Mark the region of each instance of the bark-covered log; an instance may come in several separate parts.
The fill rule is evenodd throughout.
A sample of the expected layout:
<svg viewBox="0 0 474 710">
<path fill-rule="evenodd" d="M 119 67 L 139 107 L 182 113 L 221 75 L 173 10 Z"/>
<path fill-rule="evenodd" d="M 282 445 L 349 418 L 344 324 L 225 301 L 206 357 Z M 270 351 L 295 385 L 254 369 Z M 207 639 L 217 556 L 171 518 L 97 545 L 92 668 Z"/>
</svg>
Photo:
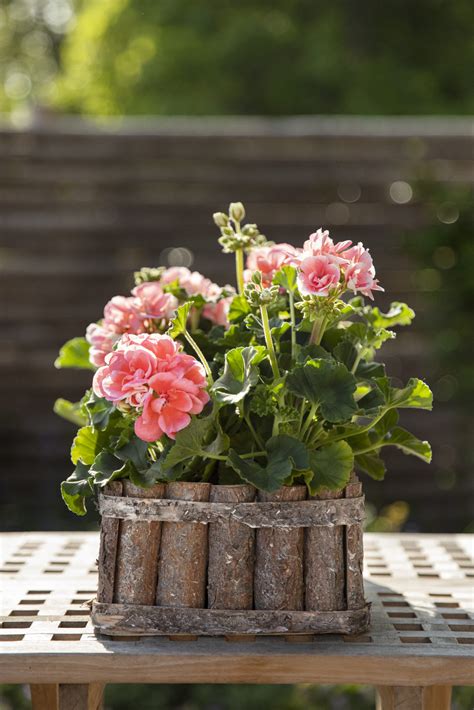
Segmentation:
<svg viewBox="0 0 474 710">
<path fill-rule="evenodd" d="M 305 531 L 305 609 L 309 611 L 329 611 L 345 609 L 345 571 L 344 548 L 344 531 L 342 526 L 328 527 L 309 527 Z M 332 500 L 343 497 L 343 492 L 323 491 L 316 497 L 320 500 Z"/>
<path fill-rule="evenodd" d="M 188 522 L 180 523 L 164 522 L 163 525 L 156 600 L 158 606 L 200 608 L 205 606 L 206 598 L 206 577 L 208 534 L 208 526 L 204 524 Z M 167 499 L 187 501 L 205 501 L 209 499 L 210 489 L 210 483 L 194 483 L 174 482 L 167 485 L 166 494 Z"/>
<path fill-rule="evenodd" d="M 101 521 L 99 559 L 98 564 L 99 570 L 97 598 L 99 602 L 112 603 L 113 599 L 116 565 L 120 520 L 116 518 L 111 518 L 103 517 Z M 105 492 L 111 496 L 122 496 L 122 482 L 118 481 L 112 481 L 106 487 Z"/>
<path fill-rule="evenodd" d="M 349 499 L 333 500 L 329 502 L 314 500 L 272 502 L 246 503 L 199 502 L 162 499 L 153 500 L 134 498 L 116 498 L 99 495 L 99 506 L 101 514 L 106 517 L 115 517 L 127 520 L 216 523 L 223 519 L 230 519 L 254 528 L 268 527 L 291 528 L 318 526 L 330 526 L 351 524 L 364 519 L 364 497 Z"/>
<path fill-rule="evenodd" d="M 365 603 L 364 595 L 363 576 L 363 531 L 361 522 L 352 525 L 348 525 L 345 530 L 346 540 L 345 539 L 346 555 L 346 585 L 347 609 L 358 609 L 363 607 Z M 357 476 L 353 473 L 350 481 L 345 490 L 345 498 L 356 498 L 362 496 L 362 486 Z"/>
<path fill-rule="evenodd" d="M 368 604 L 360 610 L 327 612 L 312 612 L 284 610 L 238 610 L 192 609 L 161 607 L 143 607 L 127 605 L 93 603 L 92 618 L 95 626 L 103 633 L 110 635 L 153 635 L 188 634 L 215 636 L 234 634 L 283 634 L 334 633 L 349 634 L 362 633 L 368 628 L 369 612 Z"/>
<path fill-rule="evenodd" d="M 120 524 L 120 531 L 117 558 L 114 600 L 119 603 L 142 604 L 153 604 L 155 599 L 159 550 L 162 523 L 158 522 L 138 522 L 123 520 Z M 166 487 L 162 484 L 157 484 L 147 490 L 136 486 L 126 479 L 123 483 L 123 495 L 138 498 L 161 498 L 164 494 Z"/>
<path fill-rule="evenodd" d="M 256 534 L 256 557 L 254 579 L 254 601 L 255 609 L 280 610 L 302 610 L 304 605 L 303 555 L 304 541 L 304 528 L 259 528 Z M 274 493 L 259 492 L 259 500 L 279 502 L 284 501 L 301 501 L 306 497 L 306 486 L 294 486 L 292 487 L 283 487 Z"/>
<path fill-rule="evenodd" d="M 253 572 L 254 562 L 255 530 L 235 521 L 229 516 L 209 525 L 208 597 L 208 607 L 219 609 L 253 609 Z M 249 485 L 220 485 L 211 487 L 210 502 L 238 503 L 254 501 L 256 489 Z"/>
</svg>

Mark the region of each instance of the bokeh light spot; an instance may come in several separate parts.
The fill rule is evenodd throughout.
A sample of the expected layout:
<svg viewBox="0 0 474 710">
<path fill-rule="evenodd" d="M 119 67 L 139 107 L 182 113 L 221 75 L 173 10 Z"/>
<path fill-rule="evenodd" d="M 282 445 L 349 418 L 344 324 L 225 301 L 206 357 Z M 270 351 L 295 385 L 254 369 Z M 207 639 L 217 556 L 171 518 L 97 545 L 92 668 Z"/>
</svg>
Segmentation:
<svg viewBox="0 0 474 710">
<path fill-rule="evenodd" d="M 168 248 L 162 251 L 160 255 L 160 262 L 165 263 L 169 266 L 190 267 L 194 260 L 194 255 L 189 249 L 182 247 L 177 247 L 173 248 Z"/>
<path fill-rule="evenodd" d="M 433 261 L 436 267 L 440 268 L 445 270 L 450 269 L 456 264 L 457 258 L 455 251 L 451 247 L 447 246 L 440 246 L 435 249 L 433 255 Z"/>
<path fill-rule="evenodd" d="M 413 196 L 413 192 L 412 188 L 408 182 L 402 181 L 394 181 L 391 185 L 389 189 L 389 193 L 392 201 L 398 204 L 405 204 L 411 201 Z"/>
<path fill-rule="evenodd" d="M 452 203 L 445 202 L 439 205 L 437 212 L 437 217 L 439 221 L 445 224 L 453 224 L 458 220 L 459 216 L 459 211 L 457 207 Z"/>
</svg>

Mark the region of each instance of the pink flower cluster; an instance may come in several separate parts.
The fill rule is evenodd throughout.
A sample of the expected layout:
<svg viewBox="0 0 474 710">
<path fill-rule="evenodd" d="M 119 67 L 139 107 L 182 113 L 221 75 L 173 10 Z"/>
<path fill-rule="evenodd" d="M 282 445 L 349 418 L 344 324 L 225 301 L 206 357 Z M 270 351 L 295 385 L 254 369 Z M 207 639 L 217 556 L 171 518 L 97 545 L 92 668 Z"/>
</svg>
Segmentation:
<svg viewBox="0 0 474 710">
<path fill-rule="evenodd" d="M 247 259 L 247 268 L 244 274 L 246 281 L 250 280 L 252 272 L 256 270 L 261 271 L 263 286 L 270 285 L 275 274 L 284 265 L 291 265 L 298 268 L 298 287 L 301 294 L 327 297 L 338 288 L 340 294 L 347 289 L 373 299 L 372 291 L 384 291 L 375 278 L 375 269 L 369 251 L 363 247 L 362 242 L 353 247 L 351 241 L 333 242 L 327 230 L 319 229 L 306 240 L 302 250 L 285 243 L 257 248 L 250 253 Z"/>
<path fill-rule="evenodd" d="M 384 291 L 375 278 L 375 269 L 370 252 L 359 242 L 355 247 L 350 240 L 334 243 L 327 230 L 320 229 L 315 233 L 310 235 L 309 239 L 304 243 L 303 253 L 300 258 L 298 281 L 298 286 L 301 293 L 307 295 L 327 296 L 341 286 L 340 294 L 347 289 L 373 299 L 372 291 Z"/>
<path fill-rule="evenodd" d="M 164 271 L 160 281 L 145 282 L 135 287 L 130 297 L 116 296 L 105 305 L 103 319 L 98 323 L 91 323 L 86 330 L 86 338 L 90 345 L 89 355 L 91 363 L 97 367 L 104 365 L 106 355 L 112 351 L 123 334 L 138 334 L 160 330 L 166 327 L 179 303 L 175 296 L 164 291 L 164 287 L 177 281 L 182 289 L 190 296 L 201 294 L 206 300 L 202 313 L 205 318 L 218 325 L 228 326 L 228 312 L 235 290 L 229 285 L 223 289 L 196 271 L 192 272 L 185 267 L 173 267 Z"/>
<path fill-rule="evenodd" d="M 231 302 L 235 294 L 235 290 L 232 286 L 228 285 L 222 288 L 200 273 L 196 271 L 192 272 L 186 267 L 171 267 L 164 272 L 159 283 L 167 285 L 177 281 L 179 285 L 189 296 L 202 295 L 207 301 L 202 312 L 203 316 L 215 324 L 226 327 L 229 325 L 228 318 L 228 314 Z"/>
<path fill-rule="evenodd" d="M 247 268 L 244 272 L 244 281 L 249 282 L 253 272 L 260 271 L 262 275 L 262 283 L 265 288 L 270 285 L 275 274 L 282 266 L 286 265 L 297 266 L 302 249 L 298 249 L 287 243 L 281 243 L 272 245 L 260 247 L 253 249 L 248 256 L 246 264 Z"/>
<path fill-rule="evenodd" d="M 132 291 L 132 297 L 115 296 L 106 305 L 104 309 L 104 319 L 99 323 L 91 323 L 86 330 L 86 339 L 91 345 L 89 356 L 92 363 L 98 367 L 104 365 L 106 355 L 111 352 L 117 342 L 124 333 L 139 334 L 148 331 L 153 323 L 165 324 L 172 316 L 178 305 L 177 300 L 172 294 L 164 293 L 158 282 L 148 282 L 135 287 Z"/>
<path fill-rule="evenodd" d="M 93 382 L 93 389 L 96 395 L 104 398 L 118 406 L 125 404 L 140 413 L 134 425 L 136 435 L 142 440 L 150 442 L 157 441 L 164 434 L 173 439 L 177 433 L 190 423 L 191 415 L 200 413 L 209 399 L 204 368 L 193 356 L 183 353 L 180 345 L 167 335 L 142 333 L 137 335 L 124 334 L 116 349 L 105 357 L 105 364 L 96 371 Z"/>
</svg>

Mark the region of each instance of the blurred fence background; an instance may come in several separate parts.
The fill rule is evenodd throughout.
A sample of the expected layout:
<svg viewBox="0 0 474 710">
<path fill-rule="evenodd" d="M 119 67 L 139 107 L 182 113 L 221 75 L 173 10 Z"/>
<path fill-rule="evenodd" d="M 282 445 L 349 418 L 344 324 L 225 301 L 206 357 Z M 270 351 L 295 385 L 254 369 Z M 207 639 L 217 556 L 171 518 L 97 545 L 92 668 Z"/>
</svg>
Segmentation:
<svg viewBox="0 0 474 710">
<path fill-rule="evenodd" d="M 128 294 L 133 270 L 143 265 L 180 264 L 196 268 L 221 284 L 233 279 L 233 262 L 220 252 L 211 213 L 238 199 L 245 203 L 248 217 L 271 239 L 299 244 L 320 225 L 331 229 L 336 239 L 362 240 L 371 250 L 385 294 L 377 294 L 377 304 L 384 308 L 392 300 L 405 300 L 418 312 L 414 325 L 384 347 L 389 373 L 403 381 L 414 374 L 427 380 L 439 396 L 433 414 L 406 414 L 405 421 L 416 434 L 433 442 L 434 460 L 431 466 L 400 454 L 390 455 L 388 476 L 384 484 L 367 481 L 367 497 L 378 509 L 396 500 L 408 501 L 410 509 L 405 525 L 409 529 L 446 531 L 466 529 L 472 517 L 474 485 L 467 461 L 461 454 L 469 437 L 469 419 L 455 403 L 456 374 L 443 372 L 429 324 L 429 312 L 448 295 L 438 274 L 453 267 L 457 255 L 449 243 L 449 228 L 460 218 L 457 206 L 442 200 L 434 206 L 418 185 L 430 184 L 449 191 L 468 184 L 472 178 L 471 129 L 469 119 L 316 117 L 275 119 L 218 118 L 120 120 L 103 128 L 80 119 L 39 113 L 31 125 L 19 131 L 4 122 L 0 128 L 0 259 L 2 306 L 0 314 L 0 430 L 2 450 L 1 517 L 7 529 L 44 529 L 92 527 L 95 522 L 79 520 L 65 511 L 59 496 L 59 483 L 70 471 L 68 452 L 73 428 L 52 414 L 52 405 L 58 395 L 77 400 L 90 381 L 90 373 L 52 368 L 59 346 L 70 337 L 83 334 L 88 323 L 99 318 L 106 301 L 115 294 Z M 432 258 L 415 260 L 413 244 L 433 221 L 447 229 L 445 242 Z"/>
</svg>

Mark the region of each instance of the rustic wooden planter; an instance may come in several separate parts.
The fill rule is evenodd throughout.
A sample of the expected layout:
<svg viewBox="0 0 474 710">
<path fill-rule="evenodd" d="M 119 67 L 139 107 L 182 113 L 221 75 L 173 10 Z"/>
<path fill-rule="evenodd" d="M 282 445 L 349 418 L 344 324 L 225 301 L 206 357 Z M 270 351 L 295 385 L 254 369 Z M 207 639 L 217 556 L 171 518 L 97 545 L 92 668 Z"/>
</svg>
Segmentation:
<svg viewBox="0 0 474 710">
<path fill-rule="evenodd" d="M 97 601 L 93 602 L 92 617 L 95 628 L 106 635 L 205 635 L 362 633 L 369 625 L 369 608 L 364 599 L 362 571 L 363 554 L 362 533 L 364 501 L 359 480 L 354 476 L 341 494 L 328 494 L 309 499 L 303 486 L 285 487 L 272 494 L 262 494 L 249 485 L 215 486 L 205 483 L 181 483 L 159 484 L 149 489 L 137 488 L 127 481 L 111 483 L 99 500 L 102 518 Z"/>
</svg>

